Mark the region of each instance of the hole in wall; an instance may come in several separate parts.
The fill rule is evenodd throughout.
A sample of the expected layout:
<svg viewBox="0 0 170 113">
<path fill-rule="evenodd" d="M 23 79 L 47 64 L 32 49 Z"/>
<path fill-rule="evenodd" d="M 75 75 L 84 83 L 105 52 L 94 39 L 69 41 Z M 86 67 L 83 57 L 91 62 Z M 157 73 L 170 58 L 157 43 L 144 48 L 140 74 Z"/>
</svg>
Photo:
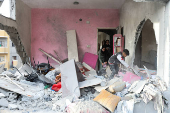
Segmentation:
<svg viewBox="0 0 170 113">
<path fill-rule="evenodd" d="M 16 28 L 4 25 L 0 23 L 0 29 L 3 33 L 3 34 L 7 33 L 6 34 L 5 36 L 9 36 L 9 40 L 7 40 L 7 43 L 9 44 L 7 44 L 10 49 L 9 48 L 10 57 L 9 62 L 8 60 L 10 66 L 8 67 L 12 68 L 14 65 L 16 68 L 16 65 L 18 66 L 20 65 L 17 65 L 19 62 L 22 66 L 22 63 L 26 63 L 28 61 L 28 57 L 26 53 L 23 45 L 22 45 L 20 37 L 18 32 Z M 13 56 L 16 56 L 16 60 L 19 60 L 18 61 L 16 64 L 16 61 L 15 62 L 14 64 L 13 59 L 14 61 Z"/>
<path fill-rule="evenodd" d="M 149 19 L 147 20 L 146 20 L 142 28 L 137 41 L 136 44 L 135 50 L 135 54 L 134 65 L 136 65 L 141 68 L 143 68 L 143 65 L 147 67 L 148 69 L 155 70 L 157 69 L 157 46 L 156 41 L 155 32 L 153 28 L 153 24 Z"/>
<path fill-rule="evenodd" d="M 80 21 L 82 21 L 81 17 L 79 20 Z"/>
</svg>

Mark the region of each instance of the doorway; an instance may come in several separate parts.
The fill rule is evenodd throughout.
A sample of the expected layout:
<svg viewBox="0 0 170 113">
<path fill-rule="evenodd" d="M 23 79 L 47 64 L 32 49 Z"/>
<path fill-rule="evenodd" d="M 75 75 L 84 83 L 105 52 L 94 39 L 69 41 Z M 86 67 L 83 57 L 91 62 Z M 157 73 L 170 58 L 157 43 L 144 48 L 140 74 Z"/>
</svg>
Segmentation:
<svg viewBox="0 0 170 113">
<path fill-rule="evenodd" d="M 145 23 L 142 29 L 142 31 L 138 40 L 135 50 L 135 55 L 134 64 L 141 68 L 143 68 L 143 66 L 146 66 L 148 69 L 155 70 L 157 69 L 157 47 L 155 33 L 153 28 L 153 24 L 148 18 Z"/>
<path fill-rule="evenodd" d="M 97 46 L 97 53 L 99 53 L 99 51 L 102 47 L 104 44 L 105 46 L 106 40 L 109 40 L 111 50 L 110 51 L 112 56 L 113 52 L 113 35 L 117 34 L 117 30 L 114 28 L 98 28 L 98 32 L 96 33 L 98 33 Z M 97 70 L 99 70 L 100 64 L 98 59 L 97 68 Z"/>
</svg>

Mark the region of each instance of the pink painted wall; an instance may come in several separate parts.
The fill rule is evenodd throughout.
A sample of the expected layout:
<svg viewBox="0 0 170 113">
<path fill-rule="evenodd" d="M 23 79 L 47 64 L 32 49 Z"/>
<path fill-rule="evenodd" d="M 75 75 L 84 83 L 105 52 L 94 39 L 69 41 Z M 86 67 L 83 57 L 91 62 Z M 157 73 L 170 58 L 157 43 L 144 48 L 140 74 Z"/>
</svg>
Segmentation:
<svg viewBox="0 0 170 113">
<path fill-rule="evenodd" d="M 46 58 L 43 55 L 38 49 L 41 48 L 47 52 L 50 53 L 55 56 L 54 49 L 58 52 L 60 58 L 63 59 L 67 58 L 68 54 L 67 53 L 67 44 L 66 31 L 69 30 L 76 30 L 77 36 L 78 48 L 79 60 L 82 61 L 85 52 L 89 52 L 95 54 L 97 53 L 97 28 L 104 27 L 117 27 L 119 24 L 119 10 L 117 9 L 32 9 L 32 27 L 31 48 L 31 56 L 35 58 L 36 62 L 40 61 L 40 63 L 43 62 L 47 62 Z M 90 21 L 90 24 L 87 24 L 86 21 Z M 92 46 L 89 48 L 87 48 L 87 44 L 88 45 Z M 81 17 L 82 21 L 78 21 Z M 50 62 L 55 62 L 51 60 L 50 60 Z"/>
</svg>

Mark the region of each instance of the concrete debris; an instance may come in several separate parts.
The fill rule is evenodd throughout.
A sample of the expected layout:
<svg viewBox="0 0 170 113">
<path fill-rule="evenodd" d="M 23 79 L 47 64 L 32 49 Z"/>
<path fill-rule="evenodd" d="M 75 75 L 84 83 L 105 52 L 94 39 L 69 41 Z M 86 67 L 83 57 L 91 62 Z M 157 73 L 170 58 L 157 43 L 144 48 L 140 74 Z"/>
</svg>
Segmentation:
<svg viewBox="0 0 170 113">
<path fill-rule="evenodd" d="M 135 81 L 129 89 L 128 91 L 131 92 L 133 92 L 137 94 L 141 92 L 143 88 L 146 83 L 146 80 L 142 80 L 140 81 Z"/>
<path fill-rule="evenodd" d="M 118 81 L 120 81 L 122 80 L 116 77 L 115 78 L 110 80 L 109 82 L 108 80 L 107 86 L 104 87 L 100 86 L 96 86 L 95 89 L 96 90 L 99 92 L 100 92 L 104 89 L 106 89 L 111 85 Z"/>
<path fill-rule="evenodd" d="M 118 104 L 117 108 L 114 113 L 133 113 L 134 105 L 135 104 L 133 99 L 132 99 L 128 101 L 120 101 Z"/>
<path fill-rule="evenodd" d="M 62 77 L 61 75 L 62 90 L 62 93 L 63 97 L 66 97 L 70 95 L 76 95 L 78 97 L 80 96 L 80 92 L 78 83 L 78 79 L 76 71 L 75 62 L 74 60 L 71 60 L 65 63 L 60 66 L 61 73 Z M 68 71 L 65 71 L 66 70 Z"/>
<path fill-rule="evenodd" d="M 79 82 L 79 87 L 82 88 L 92 86 L 97 85 L 103 82 L 102 81 L 102 80 L 98 78 L 93 78 L 95 79 L 88 80 L 81 82 Z"/>
<path fill-rule="evenodd" d="M 7 99 L 3 98 L 1 99 L 0 100 L 0 106 L 3 107 L 8 107 L 8 103 Z"/>
<path fill-rule="evenodd" d="M 13 104 L 9 104 L 8 107 L 10 110 L 17 109 L 19 107 L 17 105 Z"/>
<path fill-rule="evenodd" d="M 0 98 L 2 98 L 6 96 L 2 93 L 0 93 Z"/>
<path fill-rule="evenodd" d="M 113 93 L 114 91 L 117 92 L 121 92 L 125 87 L 126 83 L 124 82 L 115 82 L 113 85 L 109 86 L 109 91 Z"/>
<path fill-rule="evenodd" d="M 108 111 L 99 104 L 91 100 L 89 101 L 84 101 L 80 102 L 82 101 L 75 103 L 71 103 L 67 108 L 67 113 L 88 113 L 86 112 L 91 113 L 111 113 Z"/>
<path fill-rule="evenodd" d="M 5 65 L 6 64 L 1 64 L 0 67 L 0 73 L 2 73 L 4 69 Z"/>
<path fill-rule="evenodd" d="M 50 80 L 52 84 L 55 84 L 55 79 L 57 74 L 58 74 L 56 70 L 51 70 L 53 71 L 49 71 L 45 76 L 46 78 Z"/>
<path fill-rule="evenodd" d="M 101 74 L 85 63 L 77 62 L 70 60 L 62 63 L 60 59 L 60 65 L 55 66 L 53 67 L 49 62 L 47 63 L 35 64 L 34 68 L 30 63 L 25 64 L 18 69 L 14 67 L 14 71 L 10 70 L 4 71 L 0 74 L 0 113 L 3 109 L 5 113 L 6 112 L 13 112 L 13 111 L 25 113 L 31 112 L 35 112 L 66 113 L 106 113 L 144 113 L 143 109 L 145 108 L 151 113 L 157 111 L 157 113 L 163 113 L 168 104 L 166 99 L 163 94 L 167 89 L 165 82 L 159 77 L 155 75 L 152 77 L 155 72 L 147 69 L 148 68 L 142 69 L 135 66 L 133 70 L 137 72 L 130 72 L 122 69 L 113 79 L 109 80 L 108 79 L 111 73 L 110 68 L 106 67 Z M 52 88 L 58 84 L 62 84 L 59 91 Z M 137 107 L 141 111 L 137 112 Z M 152 107 L 150 110 L 147 106 Z M 138 75 L 133 73 L 141 73 Z M 141 104 L 142 108 L 139 108 Z"/>
</svg>

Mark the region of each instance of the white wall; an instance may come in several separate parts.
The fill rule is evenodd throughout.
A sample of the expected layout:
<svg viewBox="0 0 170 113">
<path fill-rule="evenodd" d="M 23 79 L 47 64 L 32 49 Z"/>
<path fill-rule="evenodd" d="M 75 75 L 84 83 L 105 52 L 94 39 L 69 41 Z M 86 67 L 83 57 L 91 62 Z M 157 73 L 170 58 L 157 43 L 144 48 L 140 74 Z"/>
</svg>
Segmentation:
<svg viewBox="0 0 170 113">
<path fill-rule="evenodd" d="M 130 51 L 130 57 L 127 58 L 127 60 L 130 65 L 132 65 L 133 62 L 132 62 L 134 58 L 133 58 L 135 50 L 134 45 L 135 38 L 135 34 L 137 27 L 139 24 L 144 18 L 149 19 L 151 20 L 154 25 L 154 28 L 157 42 L 158 46 L 158 60 L 157 67 L 158 71 L 158 75 L 164 78 L 164 65 L 165 45 L 165 41 L 164 22 L 165 18 L 164 20 L 165 5 L 163 4 L 158 3 L 154 2 L 135 2 L 132 0 L 126 0 L 126 1 L 122 7 L 120 15 L 120 26 L 124 27 L 125 41 L 125 48 L 129 49 Z"/>
<path fill-rule="evenodd" d="M 165 29 L 164 27 L 165 35 L 164 33 L 165 37 L 165 48 L 164 53 L 165 51 L 164 60 L 165 58 L 164 63 L 164 80 L 168 83 L 170 83 L 170 1 L 169 1 L 166 6 L 165 13 Z"/>
<path fill-rule="evenodd" d="M 0 14 L 6 17 L 10 17 L 10 0 L 4 0 L 1 6 L 0 7 Z"/>
</svg>

